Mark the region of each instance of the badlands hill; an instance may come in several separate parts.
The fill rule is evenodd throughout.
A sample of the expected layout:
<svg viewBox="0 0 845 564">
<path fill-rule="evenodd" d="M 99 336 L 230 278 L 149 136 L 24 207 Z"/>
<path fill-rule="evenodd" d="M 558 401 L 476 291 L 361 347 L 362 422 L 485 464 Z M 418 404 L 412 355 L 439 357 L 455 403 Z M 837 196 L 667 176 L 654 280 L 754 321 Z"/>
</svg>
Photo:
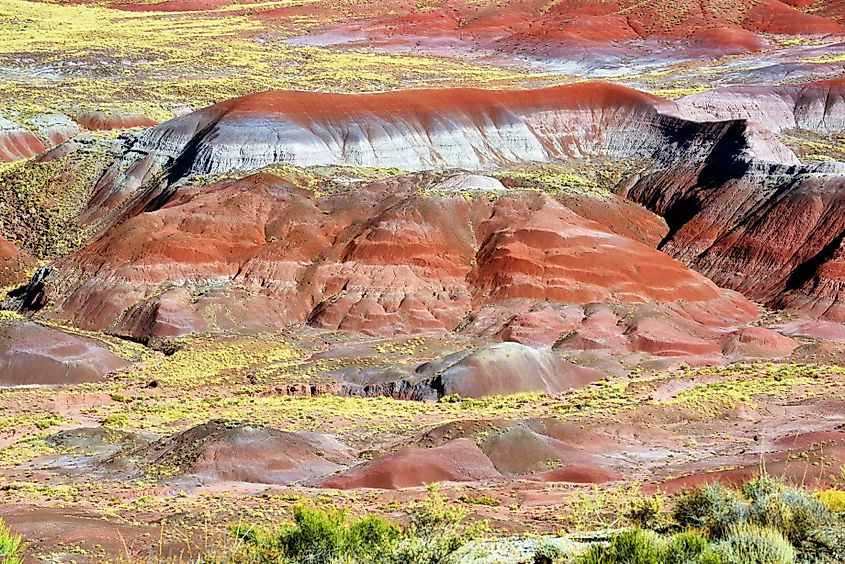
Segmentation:
<svg viewBox="0 0 845 564">
<path fill-rule="evenodd" d="M 26 557 L 40 561 L 221 561 L 282 526 L 297 504 L 344 508 L 405 524 L 436 481 L 449 507 L 489 522 L 492 537 L 465 548 L 473 554 L 505 554 L 503 561 L 534 561 L 540 542 L 575 552 L 627 525 L 628 509 L 660 491 L 669 496 L 711 481 L 737 485 L 760 470 L 813 489 L 841 488 L 845 453 L 842 414 L 845 397 L 845 143 L 843 3 L 831 0 L 569 1 L 148 0 L 103 2 L 0 0 L 0 368 L 0 519 L 27 538 Z M 804 499 L 829 525 L 842 517 L 821 506 L 842 496 L 837 489 Z M 230 540 L 239 523 L 251 526 L 243 542 Z"/>
</svg>

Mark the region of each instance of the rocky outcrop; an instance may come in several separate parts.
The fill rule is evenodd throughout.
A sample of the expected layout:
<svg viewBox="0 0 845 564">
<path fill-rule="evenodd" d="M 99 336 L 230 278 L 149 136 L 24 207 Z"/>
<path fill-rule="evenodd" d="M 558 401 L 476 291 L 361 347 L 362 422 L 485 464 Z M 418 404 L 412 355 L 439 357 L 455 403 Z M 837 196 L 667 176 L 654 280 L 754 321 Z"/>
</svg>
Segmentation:
<svg viewBox="0 0 845 564">
<path fill-rule="evenodd" d="M 0 322 L 0 386 L 73 384 L 101 380 L 110 372 L 126 367 L 128 363 L 94 341 L 26 321 Z"/>
<path fill-rule="evenodd" d="M 732 163 L 722 161 L 653 174 L 643 179 L 629 192 L 629 196 L 665 217 L 671 230 L 660 248 L 704 274 L 721 286 L 734 289 L 753 299 L 778 307 L 784 306 L 838 320 L 843 319 L 840 303 L 840 289 L 843 279 L 837 265 L 845 215 L 842 196 L 845 183 L 845 166 L 834 163 L 805 166 L 765 165 L 761 163 L 736 160 Z"/>
<path fill-rule="evenodd" d="M 557 394 L 570 389 L 577 388 L 604 378 L 603 374 L 596 370 L 580 367 L 565 361 L 550 350 L 542 350 L 515 343 L 501 343 L 479 349 L 454 353 L 443 358 L 423 364 L 416 369 L 417 373 L 426 377 L 430 384 L 440 395 L 478 398 L 486 396 L 507 395 L 523 392 L 534 392 Z"/>
<path fill-rule="evenodd" d="M 689 96 L 679 100 L 679 104 L 692 118 L 722 120 L 745 119 L 757 122 L 775 132 L 792 129 L 800 129 L 824 134 L 845 132 L 845 80 L 837 79 L 803 84 L 764 86 L 740 86 L 721 88 Z"/>
</svg>

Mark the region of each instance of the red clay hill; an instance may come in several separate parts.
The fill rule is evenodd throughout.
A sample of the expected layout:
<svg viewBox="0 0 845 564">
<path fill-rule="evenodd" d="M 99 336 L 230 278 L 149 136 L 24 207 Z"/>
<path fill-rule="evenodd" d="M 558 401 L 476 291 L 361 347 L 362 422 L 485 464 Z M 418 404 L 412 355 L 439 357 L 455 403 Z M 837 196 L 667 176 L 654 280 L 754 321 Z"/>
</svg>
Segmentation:
<svg viewBox="0 0 845 564">
<path fill-rule="evenodd" d="M 365 21 L 356 24 L 344 23 L 331 28 L 329 36 L 336 35 L 339 42 L 346 42 L 350 36 L 385 46 L 437 45 L 450 42 L 530 55 L 561 55 L 568 50 L 600 45 L 615 49 L 627 43 L 680 39 L 702 52 L 735 53 L 761 51 L 767 44 L 764 34 L 841 34 L 845 28 L 840 22 L 844 9 L 840 2 L 829 0 L 810 3 L 792 0 L 745 0 L 734 2 L 715 0 L 679 0 L 670 4 L 655 0 L 586 1 L 576 0 L 516 0 L 508 2 L 436 2 L 428 9 L 413 10 L 409 7 L 379 14 L 357 12 L 352 7 L 352 18 Z"/>
<path fill-rule="evenodd" d="M 839 34 L 845 32 L 842 21 L 845 8 L 840 0 L 743 0 L 732 2 L 721 0 L 678 0 L 669 4 L 661 0 L 515 0 L 503 1 L 435 0 L 425 3 L 394 1 L 374 3 L 362 1 L 317 2 L 287 7 L 264 7 L 252 0 L 166 0 L 136 3 L 123 0 L 113 0 L 107 3 L 114 8 L 130 11 L 211 11 L 224 7 L 244 6 L 244 14 L 270 21 L 296 16 L 331 23 L 330 33 L 345 41 L 351 37 L 379 45 L 436 45 L 455 41 L 510 52 L 553 55 L 569 48 L 593 44 L 613 45 L 632 41 L 682 39 L 703 51 L 732 52 L 752 52 L 762 50 L 767 44 L 762 34 Z M 62 0 L 71 3 L 87 3 L 87 0 Z M 336 23 L 341 15 L 343 23 Z"/>
<path fill-rule="evenodd" d="M 456 330 L 473 309 L 516 301 L 576 303 L 603 302 L 684 302 L 709 311 L 728 324 L 753 317 L 756 309 L 737 294 L 724 291 L 661 252 L 586 220 L 546 195 L 536 192 L 506 193 L 491 201 L 487 194 L 419 194 L 428 185 L 417 175 L 402 175 L 336 194 L 317 196 L 273 175 L 262 174 L 184 192 L 159 210 L 141 213 L 113 228 L 101 239 L 55 264 L 57 272 L 52 282 L 55 316 L 90 329 L 107 330 L 139 339 L 206 329 L 209 311 L 218 311 L 218 326 L 241 325 L 267 329 L 293 322 L 379 334 Z"/>
</svg>

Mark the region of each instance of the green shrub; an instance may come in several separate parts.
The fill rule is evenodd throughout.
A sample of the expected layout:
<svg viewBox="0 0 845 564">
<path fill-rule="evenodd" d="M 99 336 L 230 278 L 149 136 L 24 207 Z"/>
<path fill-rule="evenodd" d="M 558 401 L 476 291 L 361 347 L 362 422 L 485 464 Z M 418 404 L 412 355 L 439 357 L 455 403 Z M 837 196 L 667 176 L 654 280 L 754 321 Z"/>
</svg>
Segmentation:
<svg viewBox="0 0 845 564">
<path fill-rule="evenodd" d="M 533 559 L 533 564 L 554 564 L 562 561 L 566 558 L 566 554 L 564 550 L 552 543 L 546 541 L 539 544 L 536 549 Z"/>
<path fill-rule="evenodd" d="M 713 551 L 707 538 L 700 531 L 694 530 L 690 530 L 674 535 L 668 542 L 663 556 L 665 564 L 722 564 L 722 559 L 718 554 Z"/>
<path fill-rule="evenodd" d="M 21 536 L 13 533 L 11 531 L 2 519 L 0 519 L 0 560 L 5 564 L 18 564 L 22 563 L 21 553 L 23 549 L 23 540 Z"/>
<path fill-rule="evenodd" d="M 763 527 L 745 524 L 731 527 L 728 531 L 725 539 L 717 543 L 714 547 L 714 551 L 720 555 L 723 564 L 793 564 L 796 559 L 796 553 L 793 547 L 785 537 L 778 531 L 769 527 Z"/>
<path fill-rule="evenodd" d="M 405 534 L 398 544 L 390 561 L 399 564 L 444 564 L 450 562 L 455 552 L 469 542 L 482 537 L 487 531 L 486 523 L 477 523 L 466 525 L 463 522 L 468 513 L 464 507 L 449 502 L 447 498 L 434 487 L 431 487 L 427 499 L 409 506 L 411 522 Z"/>
<path fill-rule="evenodd" d="M 660 536 L 652 531 L 635 528 L 615 536 L 609 544 L 591 546 L 580 558 L 576 560 L 577 564 L 723 564 L 722 557 L 712 549 L 708 540 L 702 533 L 692 530 L 680 533 L 668 538 Z"/>
<path fill-rule="evenodd" d="M 330 562 L 339 558 L 343 553 L 345 548 L 347 515 L 345 511 L 330 509 L 319 509 L 306 506 L 297 506 L 294 510 L 294 520 L 284 526 L 279 534 L 276 542 L 284 555 L 298 562 Z"/>
<path fill-rule="evenodd" d="M 837 513 L 845 511 L 845 491 L 833 488 L 816 493 L 814 497 L 831 511 Z"/>
<path fill-rule="evenodd" d="M 452 503 L 435 489 L 431 489 L 427 499 L 409 506 L 410 524 L 404 531 L 396 525 L 376 516 L 368 516 L 355 520 L 350 520 L 346 511 L 330 508 L 318 508 L 302 505 L 295 507 L 292 521 L 285 523 L 277 533 L 269 534 L 253 528 L 238 528 L 234 534 L 246 545 L 241 553 L 228 560 L 236 562 L 287 562 L 300 564 L 381 563 L 404 564 L 445 564 L 451 562 L 455 552 L 470 541 L 480 538 L 487 530 L 484 523 L 466 525 L 462 523 L 468 512 L 460 505 Z"/>
<path fill-rule="evenodd" d="M 775 531 L 788 541 L 797 554 L 800 561 L 825 561 L 836 562 L 845 561 L 845 521 L 817 498 L 805 491 L 787 486 L 781 481 L 765 475 L 745 483 L 736 492 L 719 485 L 703 486 L 685 494 L 679 499 L 672 515 L 680 526 L 700 528 L 714 541 L 724 540 L 739 527 L 754 527 L 758 529 Z"/>
<path fill-rule="evenodd" d="M 382 562 L 390 554 L 400 532 L 398 526 L 375 516 L 369 516 L 350 522 L 346 511 L 330 508 L 318 508 L 301 505 L 294 508 L 293 521 L 285 523 L 276 535 L 267 535 L 251 528 L 237 531 L 236 535 L 246 544 L 248 551 L 247 562 L 288 562 L 320 564 L 347 562 Z"/>
<path fill-rule="evenodd" d="M 375 516 L 366 516 L 350 525 L 346 541 L 346 547 L 348 552 L 362 558 L 366 561 L 383 562 L 391 553 L 401 533 L 397 525 Z"/>
<path fill-rule="evenodd" d="M 102 426 L 106 427 L 117 428 L 124 428 L 129 426 L 129 421 L 127 415 L 123 414 L 108 414 L 103 418 L 101 422 Z"/>
<path fill-rule="evenodd" d="M 665 524 L 664 501 L 664 497 L 658 493 L 656 495 L 632 499 L 629 509 L 625 516 L 636 527 L 651 529 L 655 529 Z"/>
<path fill-rule="evenodd" d="M 747 509 L 745 505 L 735 492 L 718 484 L 708 484 L 697 488 L 681 496 L 676 505 L 673 512 L 673 518 L 683 528 L 702 528 L 712 537 L 721 538 L 729 527 L 745 520 L 747 513 Z"/>
<path fill-rule="evenodd" d="M 636 528 L 622 533 L 614 537 L 609 544 L 597 544 L 592 546 L 577 560 L 578 564 L 663 564 L 663 542 L 657 534 L 651 531 Z"/>
</svg>

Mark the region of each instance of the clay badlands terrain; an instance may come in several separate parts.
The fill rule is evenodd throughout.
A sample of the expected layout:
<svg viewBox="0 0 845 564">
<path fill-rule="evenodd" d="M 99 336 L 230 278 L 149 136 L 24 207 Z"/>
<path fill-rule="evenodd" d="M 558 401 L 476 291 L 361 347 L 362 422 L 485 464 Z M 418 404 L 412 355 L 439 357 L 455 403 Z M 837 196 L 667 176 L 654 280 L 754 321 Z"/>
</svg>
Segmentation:
<svg viewBox="0 0 845 564">
<path fill-rule="evenodd" d="M 573 562 L 635 525 L 677 519 L 682 493 L 709 482 L 735 486 L 763 472 L 840 512 L 845 506 L 845 5 L 840 0 L 265 0 L 0 0 L 0 518 L 23 544 L 9 562 L 287 561 L 281 543 L 259 555 L 243 546 L 288 530 L 292 512 L 307 508 L 384 518 L 390 531 L 416 531 L 421 508 L 457 512 L 467 530 L 486 522 L 484 536 L 466 533 L 453 552 L 403 562 Z M 802 544 L 788 535 L 801 562 L 842 562 L 842 544 Z M 398 561 L 359 553 L 340 561 Z M 675 562 L 783 562 L 787 560 L 671 560 Z"/>
</svg>

